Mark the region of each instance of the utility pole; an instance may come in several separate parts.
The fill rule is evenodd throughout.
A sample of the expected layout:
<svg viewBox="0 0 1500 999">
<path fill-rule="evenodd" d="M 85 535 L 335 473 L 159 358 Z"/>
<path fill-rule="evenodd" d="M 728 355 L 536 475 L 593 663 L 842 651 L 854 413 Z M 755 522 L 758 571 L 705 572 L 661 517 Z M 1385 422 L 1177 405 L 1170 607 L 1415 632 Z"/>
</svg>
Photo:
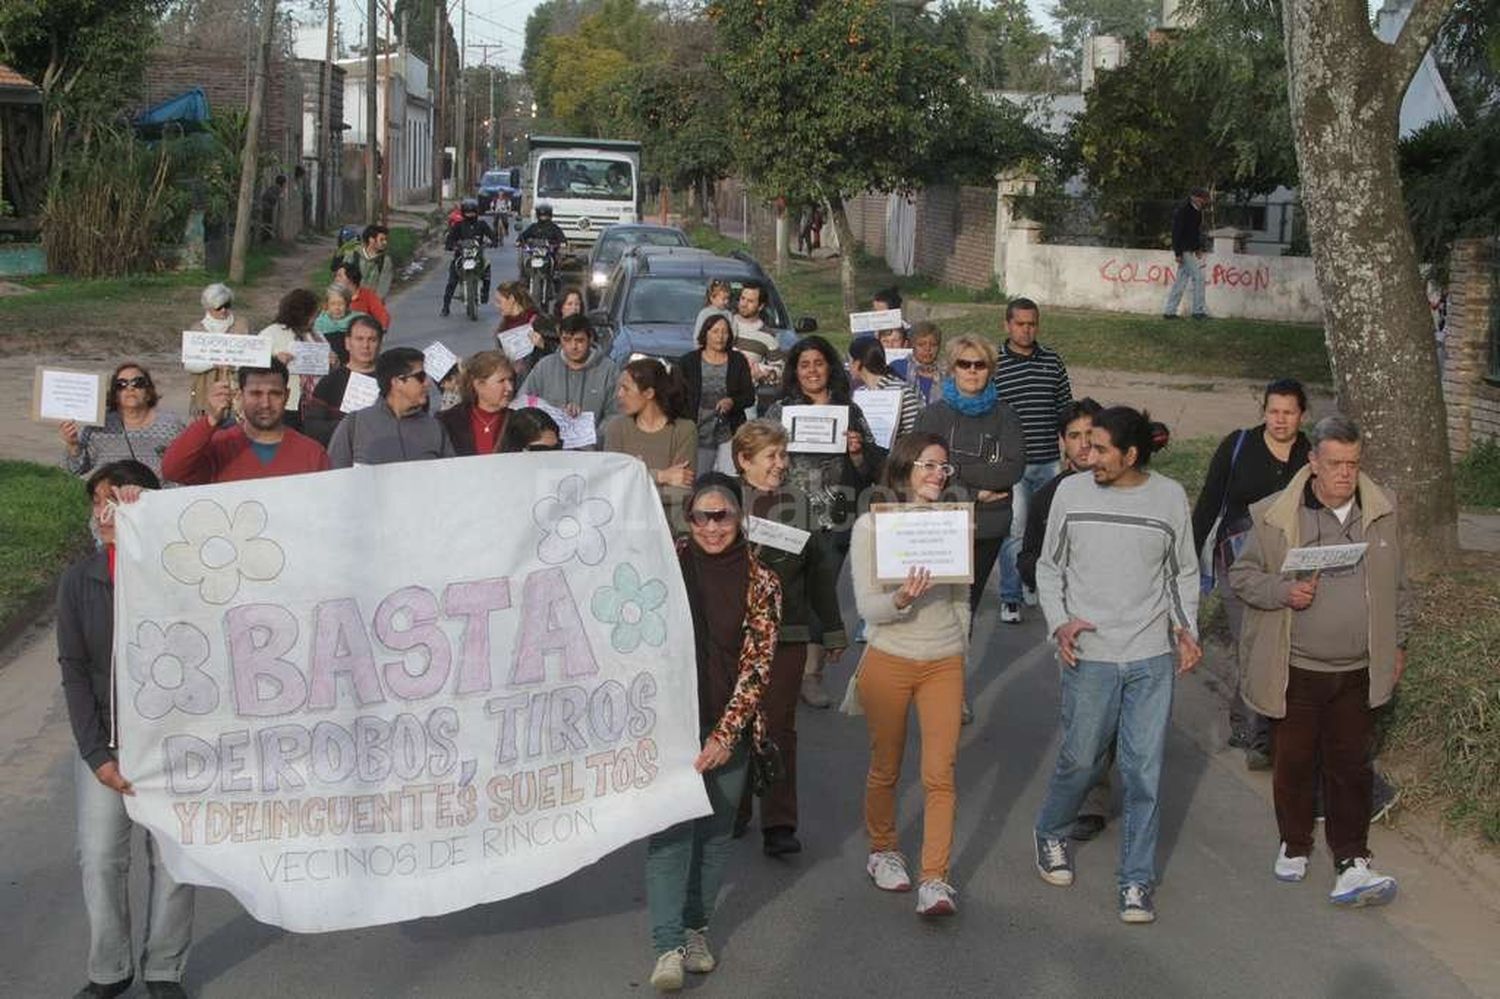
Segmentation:
<svg viewBox="0 0 1500 999">
<path fill-rule="evenodd" d="M 330 120 L 335 49 L 335 34 L 336 0 L 328 0 L 324 67 L 320 101 L 318 183 L 317 224 L 320 229 L 328 227 L 332 220 L 330 211 L 333 191 L 338 180 L 332 168 L 332 132 Z"/>
<path fill-rule="evenodd" d="M 443 127 L 443 115 L 446 92 L 446 79 L 444 70 L 446 43 L 447 10 L 444 0 L 434 0 L 434 17 L 432 58 L 437 84 L 433 92 L 435 99 L 433 110 L 432 200 L 441 207 L 445 139 Z"/>
<path fill-rule="evenodd" d="M 393 148 L 390 139 L 390 128 L 393 111 L 393 81 L 394 69 L 391 59 L 391 14 L 389 6 L 382 4 L 385 14 L 384 77 L 383 90 L 384 98 L 381 119 L 381 141 L 380 150 L 382 154 L 380 218 L 382 225 L 388 221 L 387 217 L 392 173 L 397 171 L 399 165 L 393 154 Z"/>
<path fill-rule="evenodd" d="M 276 0 L 262 0 L 263 6 L 256 70 L 251 90 L 247 119 L 247 131 L 241 158 L 241 173 L 234 234 L 232 243 L 229 277 L 232 282 L 239 283 L 244 280 L 255 196 L 260 125 L 270 58 L 270 52 L 277 10 Z"/>
<path fill-rule="evenodd" d="M 488 134 L 489 144 L 494 146 L 494 166 L 498 168 L 501 164 L 501 148 L 496 138 L 500 131 L 498 122 L 495 116 L 495 68 L 489 64 L 490 52 L 491 48 L 502 53 L 506 49 L 504 45 L 497 43 L 477 43 L 472 47 L 480 49 L 483 53 L 483 65 L 489 72 L 489 83 L 488 118 L 490 126 Z"/>
<path fill-rule="evenodd" d="M 459 0 L 460 10 L 460 35 L 458 53 L 459 58 L 458 73 L 458 123 L 455 174 L 455 193 L 461 198 L 467 194 L 468 186 L 467 144 L 466 87 L 464 76 L 466 57 L 466 0 Z"/>
<path fill-rule="evenodd" d="M 376 51 L 378 44 L 378 32 L 376 0 L 367 0 L 367 66 L 365 96 L 366 107 L 365 192 L 364 220 L 367 224 L 373 222 L 377 216 L 379 194 L 377 184 L 376 167 L 377 107 L 377 82 Z"/>
</svg>

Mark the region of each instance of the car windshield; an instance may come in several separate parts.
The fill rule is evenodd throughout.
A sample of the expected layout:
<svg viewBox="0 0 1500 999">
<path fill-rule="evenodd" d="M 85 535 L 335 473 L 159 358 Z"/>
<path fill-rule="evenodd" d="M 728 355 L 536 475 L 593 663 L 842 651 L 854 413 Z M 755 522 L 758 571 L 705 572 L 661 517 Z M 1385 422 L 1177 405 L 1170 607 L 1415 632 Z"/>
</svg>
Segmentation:
<svg viewBox="0 0 1500 999">
<path fill-rule="evenodd" d="M 630 285 L 623 320 L 627 324 L 670 323 L 691 327 L 700 310 L 704 307 L 709 278 L 650 276 L 641 277 Z M 790 327 L 774 296 L 766 311 L 766 322 L 774 328 L 785 329 Z M 736 297 L 741 285 L 740 281 L 733 281 L 732 286 Z"/>
<path fill-rule="evenodd" d="M 632 164 L 626 161 L 576 157 L 547 157 L 538 165 L 538 197 L 565 197 L 620 201 L 633 201 L 635 196 Z"/>
<path fill-rule="evenodd" d="M 481 179 L 480 187 L 503 186 L 508 186 L 508 177 L 506 173 L 496 171 L 492 171 L 484 174 Z"/>
<path fill-rule="evenodd" d="M 677 232 L 662 230 L 632 230 L 627 232 L 606 234 L 600 241 L 596 254 L 597 262 L 605 264 L 614 264 L 622 257 L 627 247 L 639 245 L 664 246 L 684 246 L 688 244 L 683 234 Z"/>
</svg>

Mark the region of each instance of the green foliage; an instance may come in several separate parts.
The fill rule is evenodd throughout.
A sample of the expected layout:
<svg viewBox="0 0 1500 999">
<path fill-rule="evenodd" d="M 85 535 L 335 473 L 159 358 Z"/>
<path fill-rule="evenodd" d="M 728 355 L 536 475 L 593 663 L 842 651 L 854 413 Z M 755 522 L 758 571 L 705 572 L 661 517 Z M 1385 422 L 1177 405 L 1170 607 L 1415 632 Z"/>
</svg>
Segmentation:
<svg viewBox="0 0 1500 999">
<path fill-rule="evenodd" d="M 1494 166 L 1500 159 L 1500 109 L 1492 109 L 1469 125 L 1452 119 L 1430 123 L 1400 142 L 1398 149 L 1403 191 L 1420 259 L 1433 265 L 1436 279 L 1445 282 L 1453 240 L 1467 236 L 1492 235 L 1500 230 L 1500 177 Z"/>
<path fill-rule="evenodd" d="M 646 171 L 659 176 L 664 184 L 677 189 L 693 187 L 704 181 L 712 183 L 730 173 L 733 153 L 724 131 L 728 113 L 728 96 L 722 75 L 701 62 L 674 62 L 640 65 L 623 80 L 627 115 L 640 125 L 636 133 L 643 143 Z"/>
<path fill-rule="evenodd" d="M 71 558 L 83 551 L 87 541 L 88 502 L 79 480 L 60 469 L 19 461 L 0 461 L 0 630 L 8 626 L 29 603 L 44 594 L 58 574 Z"/>
<path fill-rule="evenodd" d="M 1500 443 L 1493 438 L 1476 443 L 1470 450 L 1455 466 L 1455 487 L 1460 505 L 1493 508 L 1500 508 Z"/>
<path fill-rule="evenodd" d="M 641 7 L 637 0 L 598 0 L 587 7 L 579 6 L 576 11 L 583 14 L 574 30 L 558 30 L 560 10 L 551 10 L 544 18 L 535 13 L 528 23 L 528 34 L 534 23 L 547 25 L 550 33 L 539 40 L 526 67 L 541 117 L 553 121 L 560 130 L 575 134 L 620 137 L 628 120 L 626 113 L 630 100 L 626 89 L 634 68 L 661 58 L 664 53 L 653 49 L 657 21 L 652 10 Z"/>
<path fill-rule="evenodd" d="M 1064 89 L 1067 82 L 1062 71 L 1049 61 L 1053 45 L 1051 37 L 1037 26 L 1024 0 L 997 0 L 988 4 L 973 0 L 960 0 L 945 5 L 938 11 L 939 24 L 954 49 L 961 52 L 976 85 L 987 90 L 1012 90 L 1052 92 Z"/>
</svg>

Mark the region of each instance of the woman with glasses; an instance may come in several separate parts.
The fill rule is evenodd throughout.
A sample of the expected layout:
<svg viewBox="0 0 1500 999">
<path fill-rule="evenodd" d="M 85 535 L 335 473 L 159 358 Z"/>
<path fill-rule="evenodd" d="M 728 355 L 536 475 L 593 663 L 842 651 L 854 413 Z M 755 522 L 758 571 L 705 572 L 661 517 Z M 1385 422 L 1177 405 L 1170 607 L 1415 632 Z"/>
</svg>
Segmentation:
<svg viewBox="0 0 1500 999">
<path fill-rule="evenodd" d="M 741 529 L 742 505 L 739 483 L 724 474 L 711 473 L 698 479 L 688 503 L 689 536 L 678 542 L 677 550 L 692 617 L 697 676 L 699 738 L 703 746 L 693 765 L 702 774 L 712 812 L 650 836 L 647 849 L 646 885 L 653 944 L 657 957 L 650 983 L 660 991 L 676 991 L 684 985 L 684 972 L 706 974 L 717 964 L 708 942 L 708 926 L 730 852 L 734 817 L 748 778 L 751 740 L 764 737 L 759 708 L 767 686 L 779 628 L 782 592 L 777 575 L 756 559 Z"/>
<path fill-rule="evenodd" d="M 897 836 L 896 799 L 906 740 L 909 709 L 915 704 L 921 734 L 921 776 L 925 795 L 923 839 L 917 912 L 928 917 L 956 912 L 955 891 L 947 880 L 955 814 L 954 772 L 963 704 L 963 666 L 971 615 L 966 584 L 935 584 L 928 569 L 913 567 L 902 584 L 877 582 L 874 564 L 874 513 L 865 513 L 857 520 L 852 533 L 851 566 L 857 606 L 868 627 L 868 643 L 855 682 L 869 730 L 870 760 L 866 786 L 865 817 L 870 846 L 866 870 L 878 889 L 907 892 L 913 886 Z M 900 503 L 934 503 L 942 498 L 953 470 L 943 437 L 920 431 L 897 441 L 886 463 L 884 481 Z"/>
<path fill-rule="evenodd" d="M 249 335 L 248 321 L 233 312 L 233 294 L 227 286 L 220 282 L 206 286 L 200 297 L 205 313 L 189 330 L 221 334 Z M 234 369 L 226 366 L 214 366 L 195 362 L 184 366 L 193 377 L 190 383 L 188 414 L 190 420 L 201 416 L 206 409 L 209 390 L 215 382 L 221 381 L 232 384 L 235 378 Z M 232 422 L 232 415 L 225 418 L 227 422 Z"/>
<path fill-rule="evenodd" d="M 498 349 L 475 353 L 463 363 L 460 379 L 462 403 L 438 413 L 438 419 L 445 427 L 459 456 L 499 453 L 506 423 L 511 414 L 507 408 L 515 393 L 515 373 L 510 361 Z"/>
<path fill-rule="evenodd" d="M 105 423 L 101 426 L 80 426 L 74 421 L 63 421 L 58 430 L 65 447 L 65 463 L 70 472 L 82 476 L 108 463 L 126 460 L 139 461 L 160 477 L 162 456 L 171 442 L 187 425 L 178 414 L 160 409 L 158 392 L 148 371 L 139 364 L 127 362 L 116 368 L 107 385 Z"/>
<path fill-rule="evenodd" d="M 970 590 L 970 610 L 975 610 L 1011 525 L 1010 489 L 1025 471 L 1024 441 L 1018 416 L 998 395 L 992 378 L 997 358 L 994 344 L 979 335 L 963 334 L 950 339 L 947 349 L 949 374 L 942 380 L 941 397 L 922 410 L 917 422 L 916 431 L 935 434 L 947 443 L 949 461 L 956 467 L 955 483 L 975 502 L 974 580 Z"/>
</svg>

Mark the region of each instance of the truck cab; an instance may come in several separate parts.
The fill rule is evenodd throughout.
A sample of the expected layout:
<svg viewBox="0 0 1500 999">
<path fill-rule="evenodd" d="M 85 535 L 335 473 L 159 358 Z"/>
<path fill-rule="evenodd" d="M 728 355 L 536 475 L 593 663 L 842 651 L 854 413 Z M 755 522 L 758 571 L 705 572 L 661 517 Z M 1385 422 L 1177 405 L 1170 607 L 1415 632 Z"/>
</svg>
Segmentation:
<svg viewBox="0 0 1500 999">
<path fill-rule="evenodd" d="M 639 221 L 641 199 L 640 144 L 635 141 L 536 136 L 528 140 L 528 156 L 524 182 L 526 194 L 522 215 L 527 223 L 534 218 L 535 205 L 544 202 L 552 206 L 554 222 L 561 227 L 573 249 L 588 249 L 604 226 Z"/>
</svg>

